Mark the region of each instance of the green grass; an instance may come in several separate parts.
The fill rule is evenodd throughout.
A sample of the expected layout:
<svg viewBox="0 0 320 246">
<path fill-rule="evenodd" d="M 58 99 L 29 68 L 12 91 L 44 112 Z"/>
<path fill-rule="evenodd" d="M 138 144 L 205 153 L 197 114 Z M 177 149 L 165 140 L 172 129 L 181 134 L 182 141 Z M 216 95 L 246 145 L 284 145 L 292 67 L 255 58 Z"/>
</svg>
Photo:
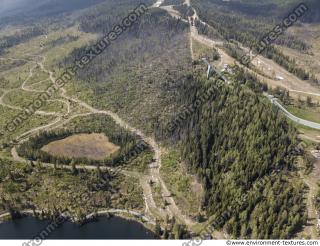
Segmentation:
<svg viewBox="0 0 320 246">
<path fill-rule="evenodd" d="M 193 43 L 193 48 L 195 59 L 199 59 L 210 55 L 212 53 L 212 49 L 205 45 L 204 45 L 201 43 L 193 39 L 192 41 Z"/>
<path fill-rule="evenodd" d="M 7 89 L 13 89 L 21 87 L 22 84 L 25 79 L 29 76 L 29 72 L 32 67 L 35 64 L 29 63 L 26 64 L 22 66 L 14 67 L 11 69 L 4 71 L 0 73 L 0 78 L 4 78 L 6 80 L 1 80 L 0 87 L 0 88 Z"/>
<path fill-rule="evenodd" d="M 32 92 L 28 92 L 18 89 L 16 90 L 14 90 L 7 93 L 3 99 L 3 100 L 6 104 L 18 107 L 25 108 L 35 100 L 42 94 L 40 93 Z"/>
<path fill-rule="evenodd" d="M 30 84 L 36 83 L 43 80 L 47 79 L 49 76 L 49 74 L 41 70 L 42 69 L 38 66 L 36 66 L 38 67 L 33 70 L 33 74 L 30 78 L 27 83 L 27 85 L 32 85 Z"/>
<path fill-rule="evenodd" d="M 3 132 L 4 130 L 4 134 L 5 135 L 0 138 L 0 144 L 4 143 L 8 143 L 9 141 L 14 139 L 25 132 L 29 130 L 49 123 L 53 121 L 56 117 L 48 116 L 44 116 L 34 115 L 30 117 L 25 121 L 21 124 L 17 128 L 14 132 L 11 132 L 5 131 L 5 127 L 8 123 L 12 122 L 15 118 L 20 112 L 21 111 L 16 110 L 12 110 L 7 108 L 0 105 L 0 115 L 1 113 L 0 122 L 0 128 Z"/>
<path fill-rule="evenodd" d="M 137 171 L 141 173 L 145 173 L 149 164 L 152 163 L 153 158 L 154 154 L 153 152 L 149 150 L 146 150 L 142 152 L 141 153 L 137 152 L 138 155 L 127 164 L 126 168 L 130 170 Z"/>
<path fill-rule="evenodd" d="M 78 30 L 77 25 L 66 29 L 58 29 L 50 33 L 44 43 L 45 49 L 39 49 L 39 45 L 43 37 L 37 37 L 6 50 L 6 53 L 0 58 L 10 58 L 34 60 L 34 61 L 42 59 L 28 55 L 30 54 L 37 55 L 41 55 L 46 57 L 44 64 L 47 69 L 55 71 L 54 68 L 57 68 L 57 64 L 75 48 L 80 47 L 88 42 L 87 41 L 92 40 L 97 35 L 83 33 Z M 4 102 L 11 105 L 24 108 L 30 104 L 40 93 L 27 92 L 20 89 L 23 82 L 29 75 L 29 71 L 36 64 L 33 62 L 27 62 L 26 64 L 20 65 L 16 62 L 8 60 L 0 60 L 0 96 L 4 90 L 15 89 L 9 92 L 4 98 Z M 7 132 L 0 140 L 0 144 L 11 140 L 25 132 L 36 127 L 47 124 L 52 121 L 57 117 L 32 115 L 29 119 L 22 123 L 13 133 Z M 6 107 L 0 106 L 0 129 L 3 130 L 7 123 L 11 122 L 20 112 L 19 110 L 13 110 Z M 48 112 L 56 112 L 65 113 L 67 109 L 66 104 L 59 102 L 49 102 L 39 110 Z M 50 77 L 38 67 L 33 70 L 33 75 L 27 83 L 28 86 Z M 59 47 L 53 47 L 49 44 L 53 41 L 68 35 L 79 36 L 78 41 L 62 43 Z M 46 90 L 52 83 L 49 79 L 30 88 L 37 90 Z M 84 109 L 75 105 L 70 105 L 75 113 L 84 112 Z M 59 75 L 55 73 L 56 78 Z M 50 99 L 56 99 L 54 97 Z"/>
<path fill-rule="evenodd" d="M 26 108 L 36 100 L 39 96 L 43 94 L 44 93 L 36 92 L 29 92 L 18 89 L 8 92 L 3 99 L 4 103 L 24 109 Z M 51 112 L 65 112 L 67 111 L 66 104 L 63 103 L 59 101 L 49 101 L 57 98 L 57 95 L 53 95 L 48 101 L 45 101 L 43 105 L 39 110 Z"/>
<path fill-rule="evenodd" d="M 35 90 L 41 91 L 45 91 L 46 90 L 52 85 L 52 81 L 49 79 L 48 79 L 44 81 L 40 81 L 33 83 L 28 84 L 28 88 Z"/>
<path fill-rule="evenodd" d="M 305 107 L 290 106 L 286 106 L 287 110 L 294 115 L 300 118 L 314 122 L 319 123 L 320 123 L 320 108 L 318 107 L 313 107 L 309 108 Z"/>
</svg>

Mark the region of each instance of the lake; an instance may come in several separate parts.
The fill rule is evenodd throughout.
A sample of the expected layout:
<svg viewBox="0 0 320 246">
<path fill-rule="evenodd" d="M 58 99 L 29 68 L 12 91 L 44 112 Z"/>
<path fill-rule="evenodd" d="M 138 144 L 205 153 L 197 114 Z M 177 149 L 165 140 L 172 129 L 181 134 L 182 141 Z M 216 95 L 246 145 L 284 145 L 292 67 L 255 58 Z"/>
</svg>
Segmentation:
<svg viewBox="0 0 320 246">
<path fill-rule="evenodd" d="M 82 226 L 70 222 L 66 222 L 55 230 L 49 235 L 48 239 L 154 239 L 154 234 L 143 226 L 143 225 L 135 221 L 125 219 L 118 217 L 110 217 L 112 218 L 100 217 L 97 221 L 88 223 Z M 45 229 L 49 222 L 44 220 L 39 220 L 33 217 L 24 217 L 24 218 L 8 221 L 0 224 L 0 239 L 32 239 Z"/>
</svg>

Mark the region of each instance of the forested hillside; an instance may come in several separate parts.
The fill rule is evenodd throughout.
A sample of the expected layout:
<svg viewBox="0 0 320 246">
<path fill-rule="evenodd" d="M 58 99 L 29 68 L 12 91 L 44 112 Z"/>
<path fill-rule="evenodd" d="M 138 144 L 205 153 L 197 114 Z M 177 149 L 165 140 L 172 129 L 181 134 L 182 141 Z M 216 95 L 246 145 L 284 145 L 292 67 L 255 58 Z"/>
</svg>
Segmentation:
<svg viewBox="0 0 320 246">
<path fill-rule="evenodd" d="M 88 214 L 99 208 L 135 209 L 151 217 L 157 222 L 157 234 L 161 234 L 160 224 L 168 227 L 169 220 L 179 223 L 177 238 L 183 238 L 182 231 L 197 229 L 210 223 L 220 232 L 224 232 L 232 238 L 277 239 L 292 238 L 306 224 L 307 218 L 304 196 L 305 188 L 297 170 L 297 159 L 298 132 L 261 92 L 268 92 L 268 85 L 258 82 L 262 75 L 254 74 L 255 70 L 225 64 L 224 74 L 230 83 L 206 76 L 207 67 L 203 61 L 191 57 L 210 57 L 209 62 L 220 67 L 224 66 L 226 56 L 219 51 L 224 48 L 232 57 L 239 58 L 246 53 L 241 44 L 251 47 L 295 6 L 296 0 L 237 1 L 205 0 L 191 0 L 202 20 L 210 24 L 211 29 L 196 19 L 195 24 L 201 34 L 225 41 L 224 46 L 206 47 L 195 39 L 200 35 L 191 32 L 189 23 L 173 18 L 162 8 L 150 8 L 129 28 L 118 37 L 100 54 L 79 70 L 57 94 L 57 100 L 65 105 L 53 105 L 49 112 L 58 117 L 57 123 L 48 120 L 43 128 L 33 124 L 22 133 L 25 141 L 15 142 L 15 146 L 3 145 L 2 154 L 11 159 L 3 163 L 4 169 L 0 171 L 0 189 L 6 196 L 0 204 L 2 210 L 28 208 L 31 200 L 35 208 L 46 209 L 48 193 L 53 199 L 53 205 L 64 203 L 63 208 L 71 206 L 75 211 L 87 205 L 80 215 Z M 26 10 L 27 21 L 29 14 L 41 18 L 45 14 L 49 23 L 36 28 L 19 30 L 19 36 L 15 30 L 9 35 L 3 35 L 0 41 L 0 52 L 13 52 L 16 45 L 30 42 L 26 49 L 13 54 L 27 58 L 15 63 L 5 62 L 2 69 L 6 73 L 6 67 L 27 63 L 34 57 L 42 57 L 43 62 L 35 60 L 35 68 L 23 67 L 24 77 L 30 76 L 30 81 L 4 76 L 2 94 L 4 112 L 9 107 L 16 109 L 11 103 L 19 100 L 18 96 L 32 94 L 44 82 L 54 82 L 52 76 L 57 77 L 82 58 L 91 47 L 142 2 L 150 6 L 155 0 L 106 0 L 79 1 L 76 7 L 72 5 L 74 0 L 55 6 L 53 1 L 46 0 Z M 97 160 L 86 157 L 71 157 L 64 155 L 56 155 L 43 149 L 47 144 L 79 134 L 103 134 L 119 149 Z M 296 62 L 274 47 L 267 49 L 263 55 L 275 61 L 292 73 L 305 80 L 312 80 L 312 75 L 297 66 Z M 120 175 L 109 176 L 108 185 L 95 193 L 91 192 L 91 184 L 97 183 L 105 166 L 118 166 L 127 169 Z M 277 44 L 305 52 L 310 48 L 303 40 L 286 34 L 280 37 Z M 64 191 L 67 186 L 73 191 L 90 191 L 92 204 L 85 201 L 78 201 Z M 310 14 L 304 21 L 317 22 L 317 1 L 309 0 L 312 7 Z M 194 13 L 191 6 L 181 5 L 173 7 L 186 18 Z M 11 167 L 12 158 L 18 162 L 23 158 L 28 160 L 28 164 L 22 165 L 19 172 L 14 173 Z M 38 50 L 33 38 L 45 34 L 45 48 Z M 27 181 L 26 196 L 20 192 L 19 180 Z M 11 95 L 6 91 L 14 82 L 19 84 L 14 89 L 18 94 Z M 61 21 L 66 29 L 50 21 L 53 16 Z M 35 45 L 34 55 L 26 55 L 27 48 Z M 181 0 L 167 0 L 162 4 L 181 4 Z M 141 142 L 145 146 L 137 156 L 136 148 Z M 64 173 L 61 164 L 70 165 L 70 170 Z M 168 233 L 166 227 L 162 238 L 169 238 Z M 89 164 L 90 170 L 96 167 L 96 171 L 85 171 Z M 43 79 L 39 71 L 47 74 Z M 57 186 L 58 181 L 66 186 Z"/>
<path fill-rule="evenodd" d="M 276 25 L 282 23 L 282 19 L 286 17 L 301 3 L 295 0 L 283 1 L 275 1 L 273 0 L 260 2 L 252 1 L 230 1 L 226 2 L 215 0 L 192 0 L 193 5 L 197 10 L 200 18 L 212 26 L 225 40 L 230 41 L 235 40 L 254 50 L 258 51 L 259 43 L 270 31 L 274 29 Z M 319 83 L 315 76 L 307 71 L 299 67 L 296 61 L 285 55 L 278 49 L 269 45 L 269 47 L 261 54 L 271 59 L 301 79 L 308 80 L 313 83 Z M 274 44 L 282 45 L 299 51 L 305 53 L 311 47 L 304 42 L 302 37 L 298 37 L 288 33 L 281 35 L 275 40 Z M 317 22 L 320 8 L 318 1 L 310 0 L 305 2 L 309 9 L 299 21 L 312 22 Z M 203 28 L 198 22 L 197 27 L 202 34 L 209 35 L 213 32 L 208 28 Z M 219 37 L 215 34 L 215 38 Z M 299 25 L 299 23 L 294 24 Z"/>
<path fill-rule="evenodd" d="M 16 32 L 15 34 L 3 37 L 4 38 L 0 39 L 0 54 L 4 52 L 5 49 L 12 47 L 19 44 L 27 41 L 31 39 L 40 35 L 44 35 L 45 33 L 44 29 L 37 26 L 34 26 L 30 28 L 26 28 L 25 30 L 21 30 L 20 32 Z"/>
<path fill-rule="evenodd" d="M 194 2 L 198 1 L 205 5 L 213 4 L 217 6 L 221 10 L 228 12 L 234 11 L 235 13 L 259 18 L 262 17 L 270 19 L 276 19 L 278 20 L 287 16 L 291 12 L 289 11 L 303 2 L 296 0 L 267 0 L 263 1 L 249 0 L 233 0 L 229 1 L 213 0 L 193 0 Z M 310 12 L 304 21 L 309 22 L 319 22 L 319 12 L 317 11 L 320 7 L 319 1 L 315 0 L 307 0 L 303 1 L 309 8 Z"/>
<path fill-rule="evenodd" d="M 264 87 L 256 84 L 255 78 L 246 76 L 235 76 L 239 83 L 230 88 L 223 84 L 205 80 L 199 75 L 193 74 L 190 65 L 191 61 L 187 39 L 188 25 L 169 17 L 163 10 L 150 10 L 140 21 L 124 34 L 102 54 L 98 57 L 82 72 L 78 73 L 78 81 L 92 92 L 92 103 L 100 108 L 107 108 L 119 113 L 134 124 L 139 126 L 150 133 L 154 133 L 158 139 L 181 146 L 181 157 L 188 163 L 189 171 L 198 175 L 205 188 L 205 196 L 203 207 L 207 212 L 208 217 L 217 218 L 231 208 L 232 213 L 220 226 L 225 228 L 228 233 L 234 237 L 271 238 L 289 238 L 305 223 L 306 219 L 302 192 L 303 186 L 296 178 L 293 172 L 294 166 L 294 148 L 296 144 L 296 132 L 281 115 L 277 113 L 265 99 L 251 91 L 247 86 L 259 91 Z M 100 9 L 90 11 L 81 22 L 81 28 L 88 32 L 106 33 L 118 20 L 117 16 L 110 16 L 105 20 L 105 13 Z M 213 88 L 214 94 L 201 107 L 168 136 L 167 125 L 185 106 L 191 104 L 209 88 Z M 85 48 L 77 49 L 65 60 L 60 63 L 61 67 L 67 66 L 80 57 L 85 52 Z M 237 202 L 247 193 L 248 197 L 242 205 Z M 265 182 L 263 187 L 255 188 L 261 181 Z M 277 171 L 277 175 L 271 174 Z"/>
<path fill-rule="evenodd" d="M 112 30 L 113 26 L 121 22 L 122 19 L 131 11 L 143 3 L 147 6 L 153 4 L 153 0 L 121 0 L 121 4 L 117 1 L 106 1 L 86 10 L 81 16 L 78 20 L 80 23 L 80 27 L 83 31 L 96 33 L 105 34 Z"/>
<path fill-rule="evenodd" d="M 82 71 L 78 74 L 78 81 L 92 92 L 92 103 L 100 108 L 107 108 L 120 113 L 130 121 L 142 126 L 149 131 L 153 131 L 157 123 L 163 121 L 173 112 L 175 105 L 180 103 L 179 94 L 188 82 L 188 77 L 192 72 L 191 67 L 190 50 L 187 35 L 189 29 L 187 24 L 171 17 L 164 10 L 150 9 L 140 20 L 121 36 L 100 55 Z M 97 14 L 89 13 L 83 20 L 81 26 L 85 31 L 94 31 L 100 34 L 107 32 L 119 18 L 111 16 L 101 10 L 97 10 Z M 61 62 L 60 66 L 64 67 L 70 65 L 85 52 L 85 47 L 75 50 L 67 59 Z M 109 24 L 100 24 L 107 20 Z"/>
<path fill-rule="evenodd" d="M 210 0 L 191 0 L 197 10 L 201 19 L 205 21 L 219 31 L 226 40 L 234 39 L 250 47 L 257 43 L 261 39 L 280 22 L 285 15 L 284 13 L 273 14 L 271 11 L 277 10 L 280 11 L 278 7 L 272 7 L 280 4 L 274 3 L 270 6 L 265 3 L 261 3 L 251 4 L 248 11 L 248 7 L 244 8 L 243 4 L 236 2 L 239 4 L 232 2 L 229 4 L 226 2 Z M 289 47 L 304 50 L 308 47 L 301 39 L 287 34 L 279 37 L 276 41 L 276 43 L 283 44 Z M 295 8 L 297 5 L 289 6 L 285 5 L 286 14 Z M 267 9 L 270 11 L 265 11 L 262 9 Z M 243 8 L 247 11 L 241 11 Z"/>
<path fill-rule="evenodd" d="M 224 228 L 232 237 L 249 238 L 290 238 L 306 221 L 306 215 L 304 211 L 303 190 L 303 185 L 295 176 L 293 171 L 295 159 L 296 133 L 293 127 L 287 123 L 284 117 L 279 113 L 261 96 L 252 92 L 247 86 L 238 84 L 230 87 L 215 82 L 207 83 L 200 78 L 196 78 L 198 85 L 190 89 L 185 98 L 187 105 L 191 105 L 208 90 L 213 91 L 212 97 L 174 131 L 172 139 L 181 139 L 180 143 L 182 156 L 186 161 L 191 171 L 197 173 L 205 188 L 205 201 L 203 205 L 216 228 Z M 229 214 L 221 222 L 221 215 Z"/>
</svg>

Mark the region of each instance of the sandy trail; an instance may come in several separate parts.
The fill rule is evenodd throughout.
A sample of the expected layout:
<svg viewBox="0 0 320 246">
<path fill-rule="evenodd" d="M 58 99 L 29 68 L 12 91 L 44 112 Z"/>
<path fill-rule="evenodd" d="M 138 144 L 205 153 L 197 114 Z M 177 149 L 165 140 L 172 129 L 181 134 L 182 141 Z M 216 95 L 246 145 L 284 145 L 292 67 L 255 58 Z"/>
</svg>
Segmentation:
<svg viewBox="0 0 320 246">
<path fill-rule="evenodd" d="M 28 77 L 24 80 L 22 84 L 20 89 L 27 92 L 33 92 L 37 93 L 45 91 L 34 90 L 36 89 L 31 89 L 26 85 L 28 81 L 32 78 L 34 70 L 35 70 L 39 65 L 43 72 L 44 70 L 45 72 L 43 63 L 46 59 L 44 57 L 42 62 L 36 62 L 32 60 L 21 59 L 17 58 L 8 58 L 9 60 L 20 61 L 25 61 L 35 63 L 35 65 L 30 68 Z M 26 110 L 18 106 L 10 105 L 4 102 L 4 97 L 9 93 L 19 89 L 13 89 L 9 90 L 2 90 L 5 92 L 1 95 L 0 100 L 0 105 L 9 108 L 13 110 L 23 111 Z M 41 110 L 37 110 L 34 115 L 51 116 L 61 116 L 61 114 L 60 113 L 52 112 L 46 112 Z M 68 113 L 70 110 L 70 105 L 65 101 L 57 99 L 47 100 L 53 102 L 58 101 L 62 102 L 66 104 L 68 109 Z M 0 59 L 5 60 L 5 57 Z M 47 80 L 50 78 L 46 79 Z M 42 82 L 44 81 L 39 81 Z"/>
<path fill-rule="evenodd" d="M 264 77 L 259 74 L 258 77 L 261 78 L 273 87 L 280 86 L 292 92 L 316 96 L 320 96 L 320 88 L 312 85 L 298 78 L 273 61 L 266 58 L 260 55 L 259 55 L 251 62 L 255 67 L 263 72 L 268 71 L 268 77 Z M 313 205 L 312 201 L 317 189 L 318 178 L 320 175 L 320 161 L 318 161 L 311 175 L 303 179 L 310 189 L 307 198 L 308 220 L 309 224 L 305 227 L 305 231 L 314 239 L 319 238 L 316 228 L 316 226 L 318 215 Z M 219 52 L 221 56 L 220 66 L 227 64 L 231 65 L 236 64 L 242 67 L 242 65 L 220 48 L 215 46 L 223 45 L 223 42 L 215 41 L 203 36 L 199 34 L 196 28 L 191 24 L 191 20 L 189 18 L 190 26 L 190 46 L 192 59 L 194 59 L 193 46 L 193 39 L 209 47 L 215 47 Z M 227 234 L 219 232 L 216 232 L 217 238 L 228 238 Z M 194 12 L 193 19 L 197 19 L 206 25 L 208 25 L 199 18 L 197 13 L 193 7 Z M 284 78 L 281 81 L 267 78 L 275 75 Z M 191 6 L 190 0 L 185 0 L 185 4 Z M 172 15 L 172 10 L 161 7 L 166 10 Z M 249 48 L 245 48 L 246 51 L 249 52 Z"/>
<path fill-rule="evenodd" d="M 69 105 L 67 115 L 71 115 L 72 111 L 70 108 L 70 102 L 73 102 L 87 109 L 89 113 L 74 115 L 65 120 L 59 117 L 49 124 L 29 130 L 20 136 L 20 143 L 27 141 L 31 135 L 41 130 L 47 130 L 57 128 L 65 124 L 76 117 L 81 117 L 93 114 L 102 114 L 110 116 L 118 125 L 127 129 L 133 133 L 139 136 L 147 143 L 148 143 L 154 152 L 154 162 L 149 165 L 149 171 L 148 175 L 141 175 L 140 180 L 143 190 L 147 213 L 152 215 L 154 210 L 163 217 L 166 215 L 174 216 L 188 226 L 191 227 L 194 223 L 191 219 L 184 215 L 178 207 L 172 197 L 170 192 L 165 183 L 162 179 L 160 174 L 161 162 L 161 149 L 155 139 L 147 136 L 140 130 L 133 127 L 121 118 L 116 113 L 109 111 L 97 109 L 78 99 L 72 96 L 68 96 L 65 89 L 61 87 L 61 97 L 63 97 L 65 103 Z M 151 180 L 156 183 L 160 184 L 162 192 L 162 196 L 171 204 L 167 206 L 166 210 L 157 207 L 154 200 L 151 187 L 149 181 Z M 195 27 L 191 26 L 190 41 L 190 45 L 192 45 L 192 38 L 211 47 L 223 44 L 220 42 L 214 41 L 206 37 L 199 34 Z M 301 81 L 294 79 L 292 85 L 291 90 L 303 91 L 309 93 L 313 93 L 316 91 L 309 91 L 310 87 L 297 86 L 297 82 Z M 44 65 L 45 57 L 42 57 L 42 61 L 38 62 L 38 64 L 44 72 L 47 72 L 53 84 L 56 80 L 52 71 L 46 69 Z M 11 152 L 13 157 L 16 161 L 27 161 L 17 155 L 16 148 L 13 148 Z M 230 59 L 226 53 L 220 49 L 218 49 L 221 54 L 223 59 L 229 61 L 234 61 L 234 59 Z M 177 17 L 177 11 L 175 11 L 170 7 L 162 7 L 172 15 Z M 271 62 L 264 59 L 259 57 L 266 66 L 271 65 L 277 69 L 280 69 L 276 66 L 269 63 Z M 288 80 L 292 79 L 292 75 L 279 70 Z M 23 84 L 22 89 L 26 91 L 36 91 L 26 87 L 26 80 Z M 158 7 L 162 4 L 163 0 L 158 0 L 152 7 Z M 92 170 L 96 168 L 92 166 L 82 166 L 82 168 Z M 28 79 L 32 77 L 33 68 L 30 72 Z M 194 18 L 200 19 L 199 18 L 195 10 Z M 53 167 L 53 164 L 45 164 L 49 167 Z M 186 0 L 186 2 L 190 7 L 190 1 Z M 3 94 L 0 99 L 0 103 L 2 102 Z"/>
<path fill-rule="evenodd" d="M 264 79 L 267 83 L 273 87 L 277 87 L 278 86 L 286 89 L 289 91 L 305 94 L 320 96 L 320 87 L 315 86 L 306 81 L 300 79 L 276 63 L 272 60 L 266 58 L 261 55 L 254 54 L 255 58 L 252 60 L 252 64 L 259 70 L 263 73 L 268 75 L 268 77 L 264 77 Z M 210 39 L 199 34 L 195 27 L 191 32 L 194 39 L 202 43 L 211 47 L 217 45 L 223 45 L 223 42 L 210 40 Z M 235 60 L 218 47 L 216 47 L 221 55 L 221 60 L 226 64 L 234 65 L 232 64 L 235 63 Z M 195 13 L 193 17 L 199 20 L 204 24 L 210 26 L 206 22 L 201 21 L 196 11 L 194 9 Z M 241 48 L 249 54 L 250 49 L 241 45 Z M 274 77 L 283 77 L 283 80 L 278 80 Z M 190 6 L 190 0 L 186 0 L 186 4 Z"/>
<path fill-rule="evenodd" d="M 64 99 L 55 99 L 51 101 L 58 101 L 66 103 L 68 106 L 68 111 L 66 115 L 69 118 L 63 120 L 60 113 L 54 113 L 60 115 L 53 122 L 30 130 L 22 134 L 17 138 L 20 144 L 28 140 L 30 136 L 40 131 L 55 129 L 64 125 L 76 117 L 81 117 L 93 114 L 102 114 L 110 116 L 118 125 L 141 137 L 151 147 L 155 154 L 154 157 L 154 162 L 150 164 L 149 173 L 148 175 L 140 175 L 139 179 L 143 190 L 143 194 L 147 213 L 153 215 L 154 211 L 163 218 L 167 215 L 174 216 L 189 227 L 193 225 L 193 221 L 182 214 L 180 209 L 176 206 L 174 199 L 169 195 L 171 194 L 160 176 L 161 158 L 161 150 L 159 146 L 153 138 L 145 136 L 145 135 L 142 131 L 131 126 L 116 114 L 110 111 L 102 110 L 97 109 L 78 99 L 72 96 L 68 96 L 65 89 L 61 87 L 60 92 L 61 90 L 60 96 Z M 165 211 L 164 209 L 158 208 L 154 200 L 151 187 L 149 182 L 150 180 L 161 185 L 161 189 L 163 192 L 163 197 L 170 203 Z M 22 90 L 32 92 L 37 92 L 25 85 L 33 75 L 34 70 L 38 65 L 45 72 L 49 74 L 49 78 L 54 85 L 56 80 L 52 71 L 46 69 L 44 65 L 45 57 L 41 57 L 42 61 L 38 62 L 30 70 L 29 76 L 24 82 L 21 87 Z M 78 114 L 70 116 L 72 112 L 70 106 L 70 102 L 76 103 L 89 111 L 89 113 Z M 13 159 L 19 162 L 27 162 L 18 155 L 15 146 L 11 151 Z M 91 166 L 81 166 L 80 168 L 91 170 L 95 169 L 97 167 Z M 42 163 L 47 167 L 53 168 L 54 164 Z M 39 112 L 44 114 L 46 112 Z"/>
</svg>

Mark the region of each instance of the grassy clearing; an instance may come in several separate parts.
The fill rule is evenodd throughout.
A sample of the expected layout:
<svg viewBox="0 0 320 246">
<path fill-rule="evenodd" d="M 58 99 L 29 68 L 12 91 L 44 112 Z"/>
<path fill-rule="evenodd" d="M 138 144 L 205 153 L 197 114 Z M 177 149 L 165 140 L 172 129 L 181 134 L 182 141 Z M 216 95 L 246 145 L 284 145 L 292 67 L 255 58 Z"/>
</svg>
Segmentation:
<svg viewBox="0 0 320 246">
<path fill-rule="evenodd" d="M 22 84 L 29 75 L 30 69 L 36 64 L 30 60 L 40 60 L 42 59 L 31 55 L 42 55 L 50 57 L 44 62 L 45 67 L 48 69 L 57 65 L 57 60 L 61 61 L 62 58 L 68 54 L 68 53 L 49 44 L 53 41 L 69 34 L 75 36 L 79 33 L 80 38 L 73 42 L 61 43 L 61 47 L 68 46 L 71 52 L 73 48 L 81 46 L 89 40 L 92 35 L 79 32 L 76 27 L 63 30 L 58 30 L 48 35 L 48 39 L 44 41 L 44 37 L 40 37 L 34 38 L 26 42 L 6 50 L 6 53 L 0 58 L 8 58 L 27 59 L 31 61 L 27 62 L 4 60 L 0 60 L 0 83 L 1 95 L 6 90 L 16 89 L 9 92 L 3 99 L 5 103 L 19 107 L 24 108 L 30 104 L 40 93 L 26 92 L 19 89 Z M 14 133 L 6 132 L 4 136 L 0 139 L 0 143 L 4 143 L 9 141 L 29 130 L 36 127 L 47 124 L 55 119 L 55 117 L 32 115 L 27 121 L 22 123 L 22 124 Z M 12 110 L 8 108 L 0 106 L 1 119 L 0 120 L 0 127 L 3 129 L 7 123 L 11 122 L 20 111 L 16 110 Z M 62 102 L 47 102 L 40 110 L 48 112 L 59 112 L 63 114 L 67 112 L 67 105 Z M 48 74 L 44 73 L 39 67 L 34 70 L 33 75 L 27 83 L 28 86 L 48 78 Z M 35 84 L 32 88 L 38 90 L 46 90 L 52 81 L 48 80 L 39 84 Z M 71 109 L 74 110 L 72 114 L 87 112 L 82 107 L 71 104 Z M 48 45 L 45 49 L 40 49 L 40 44 L 41 42 Z M 55 99 L 55 96 L 50 99 Z"/>
<path fill-rule="evenodd" d="M 30 104 L 38 97 L 42 94 L 40 93 L 32 92 L 28 92 L 18 89 L 11 91 L 6 94 L 3 99 L 4 103 L 6 103 L 6 104 L 18 107 L 25 108 Z"/>
<path fill-rule="evenodd" d="M 4 130 L 4 134 L 0 139 L 0 144 L 6 143 L 14 139 L 23 133 L 31 129 L 35 128 L 39 126 L 45 125 L 51 122 L 56 118 L 52 116 L 44 116 L 34 115 L 21 124 L 19 126 L 14 132 L 11 132 L 5 131 L 5 127 L 8 123 L 12 122 L 15 118 L 20 112 L 21 111 L 16 110 L 12 110 L 7 108 L 0 105 L 0 115 L 1 113 L 0 122 L 0 129 Z"/>
<path fill-rule="evenodd" d="M 133 159 L 129 161 L 131 162 L 127 165 L 126 169 L 129 170 L 136 171 L 140 173 L 145 173 L 147 170 L 147 166 L 153 161 L 154 153 L 150 150 L 143 150 L 143 152 L 139 153 L 137 151 L 138 155 Z"/>
<path fill-rule="evenodd" d="M 44 40 L 43 44 L 44 48 L 41 53 L 47 57 L 45 64 L 46 65 L 53 69 L 55 69 L 58 74 L 58 68 L 56 65 L 60 62 L 72 52 L 75 48 L 79 48 L 85 45 L 89 45 L 90 42 L 97 39 L 97 35 L 88 33 L 80 32 L 78 26 L 73 26 L 64 30 L 60 30 L 53 32 L 48 35 L 48 39 Z M 70 36 L 77 37 L 77 39 L 73 41 L 68 41 L 61 43 L 58 45 L 53 46 L 52 43 L 58 40 L 65 39 L 68 35 Z M 36 39 L 32 41 L 37 42 Z"/>
<path fill-rule="evenodd" d="M 33 74 L 30 78 L 27 83 L 27 85 L 30 85 L 44 80 L 48 78 L 49 76 L 49 74 L 41 70 L 40 66 L 38 66 L 33 70 Z"/>
<path fill-rule="evenodd" d="M 190 176 L 184 168 L 179 160 L 179 156 L 177 151 L 172 150 L 162 156 L 162 164 L 160 172 L 169 189 L 174 196 L 174 198 L 178 205 L 183 211 L 191 216 L 196 216 L 199 212 L 201 203 L 202 195 L 202 189 L 200 185 L 196 182 L 194 177 Z"/>
<path fill-rule="evenodd" d="M 196 59 L 200 59 L 204 57 L 207 57 L 210 53 L 211 51 L 212 53 L 212 49 L 207 46 L 202 44 L 202 43 L 199 42 L 194 39 L 192 40 L 193 46 L 193 50 L 195 58 Z"/>
<path fill-rule="evenodd" d="M 305 24 L 301 26 L 294 26 L 289 30 L 290 34 L 295 35 L 293 36 L 299 37 L 311 47 L 307 52 L 303 53 L 296 50 L 282 47 L 280 47 L 285 54 L 295 59 L 298 65 L 303 68 L 316 74 L 319 79 L 320 77 L 320 34 L 319 36 L 320 29 L 319 25 L 311 24 Z"/>
<path fill-rule="evenodd" d="M 320 143 L 320 131 L 319 131 L 305 127 L 300 125 L 296 125 L 296 127 L 298 130 L 300 134 L 300 138 L 304 140 L 304 142 L 308 144 L 308 145 L 316 143 Z"/>
<path fill-rule="evenodd" d="M 28 87 L 33 90 L 44 91 L 48 89 L 50 85 L 51 86 L 52 85 L 52 81 L 49 79 L 45 80 L 39 81 L 38 82 L 30 84 L 28 84 Z"/>
<path fill-rule="evenodd" d="M 86 158 L 94 160 L 102 160 L 119 150 L 120 147 L 110 142 L 108 138 L 103 134 L 77 134 L 64 139 L 52 142 L 42 148 L 42 150 L 52 155 L 63 157 L 82 158 Z"/>
<path fill-rule="evenodd" d="M 13 69 L 6 70 L 0 73 L 0 88 L 7 89 L 13 89 L 20 88 L 24 80 L 29 76 L 29 72 L 32 67 L 35 64 L 29 63 L 26 64 L 22 66 L 11 68 Z"/>
<path fill-rule="evenodd" d="M 308 93 L 298 92 L 294 92 L 290 91 L 290 97 L 294 98 L 295 100 L 299 100 L 305 102 L 310 98 L 313 104 L 320 104 L 320 96 L 307 94 Z"/>
<path fill-rule="evenodd" d="M 67 107 L 66 103 L 64 103 L 60 101 L 48 101 L 41 109 L 42 111 L 51 112 L 58 112 L 62 114 L 63 113 L 67 113 Z"/>
<path fill-rule="evenodd" d="M 294 106 L 290 105 L 292 106 L 287 106 L 287 110 L 294 115 L 300 118 L 311 121 L 315 122 L 320 123 L 320 107 L 300 107 Z"/>
<path fill-rule="evenodd" d="M 36 92 L 29 92 L 19 89 L 8 92 L 4 97 L 2 101 L 6 104 L 22 108 L 26 108 L 44 93 Z M 39 110 L 43 110 L 50 109 L 54 111 L 58 111 L 63 107 L 63 103 L 61 102 L 54 102 L 47 100 Z M 49 99 L 53 99 L 57 98 L 57 94 L 53 96 Z M 57 106 L 56 110 L 54 106 L 55 105 Z"/>
</svg>

